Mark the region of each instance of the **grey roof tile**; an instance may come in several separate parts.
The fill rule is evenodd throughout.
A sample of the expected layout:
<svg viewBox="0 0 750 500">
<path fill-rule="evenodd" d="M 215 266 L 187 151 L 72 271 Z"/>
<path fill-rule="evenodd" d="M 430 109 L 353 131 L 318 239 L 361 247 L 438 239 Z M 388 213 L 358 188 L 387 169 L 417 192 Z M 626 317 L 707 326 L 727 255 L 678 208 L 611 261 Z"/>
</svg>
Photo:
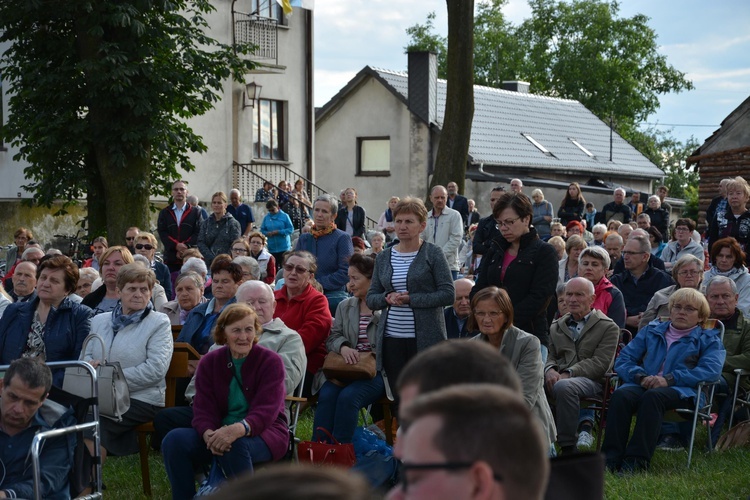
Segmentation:
<svg viewBox="0 0 750 500">
<path fill-rule="evenodd" d="M 610 148 L 610 128 L 578 101 L 516 92 L 480 86 L 475 86 L 475 111 L 469 153 L 475 163 L 484 163 L 488 165 L 531 167 L 541 170 L 570 171 L 605 174 L 619 169 L 625 175 L 659 179 L 664 173 L 636 149 L 616 133 L 613 137 L 612 153 L 613 161 L 609 162 Z M 408 73 L 372 68 L 396 92 L 408 99 Z M 447 84 L 445 80 L 438 80 L 438 125 L 442 126 L 445 105 Z M 522 135 L 529 134 L 554 156 L 546 156 Z M 591 158 L 569 140 L 574 139 L 595 156 Z"/>
</svg>

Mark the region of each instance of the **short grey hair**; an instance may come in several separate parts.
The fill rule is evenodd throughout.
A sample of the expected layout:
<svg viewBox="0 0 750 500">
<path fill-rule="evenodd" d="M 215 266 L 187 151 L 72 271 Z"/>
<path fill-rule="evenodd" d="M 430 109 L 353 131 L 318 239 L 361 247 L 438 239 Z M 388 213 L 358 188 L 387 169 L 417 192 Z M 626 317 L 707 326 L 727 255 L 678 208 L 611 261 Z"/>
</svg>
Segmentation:
<svg viewBox="0 0 750 500">
<path fill-rule="evenodd" d="M 589 246 L 581 251 L 578 261 L 580 266 L 581 260 L 586 256 L 590 256 L 599 260 L 603 262 L 605 269 L 609 269 L 611 263 L 611 259 L 607 251 L 603 247 L 599 246 Z"/>
<path fill-rule="evenodd" d="M 704 270 L 704 263 L 702 259 L 700 259 L 694 255 L 684 255 L 677 260 L 673 266 L 672 271 L 672 276 L 676 282 L 678 274 L 682 268 L 687 266 L 691 264 L 697 264 L 700 274 L 703 274 Z"/>
<path fill-rule="evenodd" d="M 273 288 L 268 284 L 262 281 L 254 280 L 243 282 L 236 291 L 235 298 L 240 301 L 245 292 L 255 289 L 262 289 L 268 296 L 271 300 L 275 300 L 275 294 Z"/>
<path fill-rule="evenodd" d="M 705 295 L 708 296 L 710 288 L 714 285 L 725 284 L 729 284 L 733 294 L 738 296 L 738 289 L 735 281 L 727 276 L 717 275 L 708 280 L 705 290 Z"/>
<path fill-rule="evenodd" d="M 621 191 L 623 195 L 626 195 L 626 190 L 620 186 L 613 191 L 613 194 L 615 194 L 619 191 Z"/>
<path fill-rule="evenodd" d="M 651 250 L 651 246 L 648 237 L 644 237 L 640 235 L 635 236 L 631 237 L 627 240 L 637 242 L 639 245 L 641 253 L 642 252 L 650 255 Z"/>
<path fill-rule="evenodd" d="M 235 188 L 235 189 L 230 190 L 229 194 L 231 195 L 233 193 L 237 193 L 237 194 L 241 199 L 241 194 L 240 190 L 239 190 Z"/>
<path fill-rule="evenodd" d="M 133 257 L 134 263 L 138 263 L 142 265 L 148 269 L 151 269 L 151 264 L 148 258 L 140 254 L 134 254 Z"/>
<path fill-rule="evenodd" d="M 325 193 L 319 195 L 314 201 L 313 205 L 319 201 L 321 201 L 329 203 L 331 210 L 331 212 L 334 216 L 338 211 L 338 200 L 334 197 L 329 194 Z"/>
<path fill-rule="evenodd" d="M 532 198 L 538 195 L 539 196 L 543 199 L 544 199 L 544 196 L 542 190 L 538 188 L 537 188 L 533 190 L 531 194 Z"/>
<path fill-rule="evenodd" d="M 87 268 L 81 268 L 79 271 L 79 279 L 86 279 L 92 282 L 99 278 L 99 272 L 93 268 L 89 267 Z"/>
<path fill-rule="evenodd" d="M 175 290 L 182 281 L 187 280 L 192 280 L 196 287 L 201 289 L 205 287 L 205 282 L 202 276 L 196 272 L 192 271 L 186 271 L 179 274 L 175 281 Z"/>
<path fill-rule="evenodd" d="M 660 207 L 661 205 L 661 200 L 657 195 L 653 195 L 648 198 L 648 203 L 650 203 L 654 198 L 657 202 L 657 206 Z"/>
<path fill-rule="evenodd" d="M 607 232 L 607 227 L 605 224 L 601 223 L 596 223 L 592 228 L 592 232 L 599 231 Z"/>
<path fill-rule="evenodd" d="M 24 251 L 21 258 L 22 261 L 26 261 L 29 256 L 34 253 L 38 253 L 44 256 L 44 252 L 41 248 L 37 247 L 31 247 L 24 250 Z"/>
<path fill-rule="evenodd" d="M 650 224 L 650 220 L 651 220 L 649 215 L 645 213 L 642 213 L 637 216 L 637 219 L 643 219 L 649 222 Z"/>
<path fill-rule="evenodd" d="M 620 246 L 622 246 L 624 241 L 621 235 L 620 235 L 616 233 L 612 233 L 606 237 L 605 242 L 612 240 L 613 241 L 617 241 Z"/>
<path fill-rule="evenodd" d="M 181 273 L 185 273 L 189 271 L 195 272 L 204 277 L 208 274 L 208 270 L 205 263 L 202 259 L 195 257 L 190 257 L 183 264 L 180 270 Z"/>
<path fill-rule="evenodd" d="M 566 289 L 568 285 L 569 284 L 575 280 L 580 280 L 586 284 L 587 289 L 591 296 L 595 294 L 595 289 L 593 283 L 589 280 L 585 278 L 581 277 L 574 277 L 569 280 L 565 283 Z"/>
<path fill-rule="evenodd" d="M 252 276 L 252 279 L 255 280 L 260 276 L 260 269 L 257 260 L 252 257 L 248 256 L 239 256 L 234 258 L 232 262 L 239 265 L 240 267 L 248 269 Z"/>
<path fill-rule="evenodd" d="M 186 200 L 189 204 L 194 205 L 198 205 L 199 201 L 199 199 L 196 195 L 192 194 L 191 194 L 187 196 Z"/>
</svg>

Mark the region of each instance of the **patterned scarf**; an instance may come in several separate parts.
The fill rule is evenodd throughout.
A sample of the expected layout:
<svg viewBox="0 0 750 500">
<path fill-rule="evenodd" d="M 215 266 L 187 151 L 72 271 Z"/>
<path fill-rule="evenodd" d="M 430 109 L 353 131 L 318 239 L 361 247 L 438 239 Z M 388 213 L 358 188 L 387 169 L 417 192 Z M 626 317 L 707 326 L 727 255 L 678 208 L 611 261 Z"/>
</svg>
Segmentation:
<svg viewBox="0 0 750 500">
<path fill-rule="evenodd" d="M 151 302 L 147 303 L 146 309 L 136 311 L 128 315 L 124 314 L 121 303 L 119 300 L 112 313 L 112 327 L 115 335 L 122 329 L 130 325 L 130 324 L 139 323 L 147 314 L 152 309 Z"/>
<path fill-rule="evenodd" d="M 312 227 L 310 233 L 316 240 L 321 237 L 332 233 L 337 227 L 335 223 L 333 223 L 327 227 L 322 229 L 318 229 L 314 224 Z"/>
</svg>

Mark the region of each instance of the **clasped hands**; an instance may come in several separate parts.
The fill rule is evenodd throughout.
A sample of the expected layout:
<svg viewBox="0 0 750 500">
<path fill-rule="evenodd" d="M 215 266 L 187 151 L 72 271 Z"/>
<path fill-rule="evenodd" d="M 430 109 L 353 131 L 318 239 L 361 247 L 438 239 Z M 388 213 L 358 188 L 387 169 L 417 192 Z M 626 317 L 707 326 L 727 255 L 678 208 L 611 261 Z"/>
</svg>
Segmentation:
<svg viewBox="0 0 750 500">
<path fill-rule="evenodd" d="M 551 368 L 545 373 L 545 384 L 548 392 L 552 393 L 551 392 L 554 386 L 559 380 L 563 379 L 570 378 L 570 373 L 568 372 L 558 373 L 555 369 Z"/>
<path fill-rule="evenodd" d="M 231 424 L 215 430 L 207 430 L 203 435 L 203 439 L 206 444 L 208 450 L 212 452 L 214 455 L 221 456 L 231 450 L 231 446 L 234 441 L 245 435 L 245 428 L 240 424 Z"/>
<path fill-rule="evenodd" d="M 394 306 L 400 306 L 405 305 L 410 303 L 410 299 L 408 291 L 406 292 L 397 292 L 393 291 L 386 295 L 386 301 L 389 305 Z"/>
<path fill-rule="evenodd" d="M 646 376 L 641 379 L 640 384 L 643 388 L 648 389 L 652 389 L 662 387 L 668 387 L 668 383 L 666 379 L 661 376 L 656 375 L 652 376 Z"/>
</svg>

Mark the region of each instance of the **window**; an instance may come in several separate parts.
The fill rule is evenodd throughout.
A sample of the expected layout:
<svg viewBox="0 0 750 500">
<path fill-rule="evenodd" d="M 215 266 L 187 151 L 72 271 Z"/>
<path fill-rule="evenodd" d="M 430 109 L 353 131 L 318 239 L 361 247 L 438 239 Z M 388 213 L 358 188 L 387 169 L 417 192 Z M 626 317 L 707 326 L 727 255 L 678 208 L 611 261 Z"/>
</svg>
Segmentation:
<svg viewBox="0 0 750 500">
<path fill-rule="evenodd" d="M 280 101 L 261 99 L 255 102 L 253 109 L 253 142 L 254 158 L 281 160 L 285 160 L 284 139 L 284 103 Z"/>
<path fill-rule="evenodd" d="M 252 0 L 252 7 L 251 14 L 266 18 L 275 19 L 280 24 L 282 24 L 283 18 L 283 10 L 280 4 L 275 0 Z"/>
<path fill-rule="evenodd" d="M 525 133 L 520 134 L 525 138 L 532 144 L 540 151 L 547 156 L 551 157 L 555 156 L 546 148 L 529 134 Z"/>
<path fill-rule="evenodd" d="M 357 175 L 368 176 L 390 176 L 390 137 L 372 137 L 370 138 L 358 138 L 357 141 L 358 150 Z"/>
</svg>

